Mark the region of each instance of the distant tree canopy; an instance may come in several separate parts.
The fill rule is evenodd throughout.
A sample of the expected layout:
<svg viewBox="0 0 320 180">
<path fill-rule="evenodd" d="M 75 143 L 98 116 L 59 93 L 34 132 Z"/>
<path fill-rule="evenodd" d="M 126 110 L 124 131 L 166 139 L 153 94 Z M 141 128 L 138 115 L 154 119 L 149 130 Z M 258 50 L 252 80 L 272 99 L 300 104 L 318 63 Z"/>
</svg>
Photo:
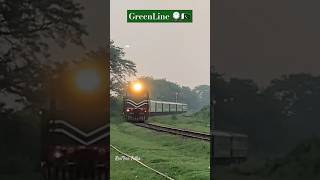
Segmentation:
<svg viewBox="0 0 320 180">
<path fill-rule="evenodd" d="M 278 79 L 274 79 L 264 93 L 273 99 L 273 101 L 277 102 L 281 112 L 285 118 L 285 120 L 289 127 L 288 131 L 293 134 L 293 137 L 300 139 L 307 138 L 313 135 L 316 136 L 320 136 L 319 128 L 320 128 L 319 114 L 320 110 L 320 76 L 314 76 L 309 74 L 301 73 L 297 74 L 285 75 Z"/>
<path fill-rule="evenodd" d="M 193 92 L 194 92 L 198 95 L 199 99 L 200 106 L 202 107 L 206 106 L 210 104 L 210 86 L 206 85 L 198 85 L 200 86 L 196 86 L 193 90 Z"/>
<path fill-rule="evenodd" d="M 132 61 L 124 59 L 125 53 L 123 49 L 123 48 L 116 46 L 113 41 L 111 41 L 110 46 L 110 91 L 115 94 L 118 95 L 122 94 L 123 90 L 123 87 L 126 82 L 126 78 L 129 76 L 133 75 L 137 72 L 136 67 L 136 66 Z"/>
<path fill-rule="evenodd" d="M 63 47 L 69 42 L 78 45 L 83 45 L 82 40 L 83 35 L 87 34 L 84 26 L 79 22 L 82 18 L 82 6 L 72 0 L 66 0 L 62 1 L 58 0 L 22 0 L 18 1 L 6 0 L 0 1 L 0 41 L 1 45 L 0 50 L 0 91 L 13 93 L 22 97 L 21 99 L 27 101 L 28 97 L 34 90 L 40 88 L 43 75 L 48 71 L 48 67 L 43 62 L 48 60 L 49 52 L 49 48 L 48 41 L 55 42 L 58 46 Z"/>
<path fill-rule="evenodd" d="M 168 81 L 164 79 L 155 79 L 148 77 L 144 77 L 140 79 L 140 80 L 144 82 L 149 90 L 151 98 L 151 99 L 155 100 L 170 101 L 175 102 L 176 100 L 179 102 L 187 103 L 188 104 L 190 109 L 195 110 L 199 110 L 204 106 L 209 104 L 210 96 L 209 91 L 210 87 L 206 85 L 202 85 L 197 87 L 193 89 L 190 88 L 185 86 L 181 86 L 175 83 Z"/>
<path fill-rule="evenodd" d="M 319 131 L 320 123 L 318 120 L 320 109 L 320 77 L 307 74 L 295 74 L 282 76 L 281 78 L 272 80 L 270 85 L 263 89 L 258 87 L 252 80 L 232 78 L 228 80 L 222 75 L 215 72 L 211 73 L 212 85 L 212 89 L 211 94 L 214 98 L 214 120 L 216 129 L 245 132 L 249 135 L 250 141 L 255 150 L 262 152 L 270 151 L 277 152 L 285 150 L 285 148 L 293 146 L 303 139 L 320 135 Z"/>
</svg>

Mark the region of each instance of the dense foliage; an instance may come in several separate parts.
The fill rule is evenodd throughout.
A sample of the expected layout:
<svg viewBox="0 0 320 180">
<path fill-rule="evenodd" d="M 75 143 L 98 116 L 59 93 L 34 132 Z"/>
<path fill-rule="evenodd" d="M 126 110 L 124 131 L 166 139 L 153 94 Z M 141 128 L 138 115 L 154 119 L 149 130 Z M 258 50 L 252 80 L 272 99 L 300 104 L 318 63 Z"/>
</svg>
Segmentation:
<svg viewBox="0 0 320 180">
<path fill-rule="evenodd" d="M 214 98 L 214 120 L 216 129 L 223 129 L 244 132 L 249 135 L 251 150 L 263 153 L 280 153 L 291 148 L 303 139 L 308 138 L 314 135 L 319 136 L 320 134 L 318 130 L 320 126 L 318 119 L 320 108 L 319 104 L 320 92 L 320 77 L 307 74 L 295 74 L 283 76 L 281 78 L 272 80 L 270 85 L 265 88 L 259 88 L 256 83 L 248 79 L 244 79 L 232 78 L 227 80 L 223 75 L 216 73 L 212 73 L 211 76 L 213 87 L 212 95 Z"/>
<path fill-rule="evenodd" d="M 27 102 L 30 94 L 41 86 L 42 78 L 48 67 L 43 64 L 48 64 L 49 48 L 49 42 L 54 43 L 62 48 L 68 43 L 72 43 L 78 45 L 83 45 L 82 40 L 83 35 L 87 34 L 84 25 L 80 23 L 82 16 L 82 12 L 83 7 L 78 3 L 76 3 L 72 0 L 67 0 L 63 1 L 57 0 L 35 0 L 31 1 L 27 0 L 16 1 L 8 0 L 0 1 L 0 41 L 1 45 L 0 52 L 0 93 L 7 92 L 13 93 L 20 96 L 20 100 Z"/>
<path fill-rule="evenodd" d="M 123 48 L 116 46 L 113 41 L 111 41 L 110 46 L 110 91 L 116 95 L 121 95 L 123 90 L 124 85 L 126 82 L 126 78 L 129 76 L 133 75 L 137 72 L 136 67 L 136 66 L 132 61 L 124 59 L 125 53 L 123 49 Z"/>
<path fill-rule="evenodd" d="M 210 87 L 207 85 L 202 85 L 198 86 L 193 89 L 190 88 L 186 86 L 181 86 L 175 83 L 169 81 L 165 79 L 154 79 L 150 77 L 144 77 L 139 80 L 143 81 L 146 86 L 149 90 L 150 94 L 150 98 L 154 100 L 168 101 L 175 102 L 175 101 L 184 103 L 188 104 L 190 110 L 197 110 L 201 109 L 204 105 L 209 105 L 210 97 Z"/>
</svg>

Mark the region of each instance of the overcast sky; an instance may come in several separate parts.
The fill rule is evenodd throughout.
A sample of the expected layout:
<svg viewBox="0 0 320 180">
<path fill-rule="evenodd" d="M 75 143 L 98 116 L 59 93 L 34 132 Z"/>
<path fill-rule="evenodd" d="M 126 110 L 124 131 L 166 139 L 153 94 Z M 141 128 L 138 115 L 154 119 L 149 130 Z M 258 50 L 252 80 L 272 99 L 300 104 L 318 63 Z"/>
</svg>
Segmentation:
<svg viewBox="0 0 320 180">
<path fill-rule="evenodd" d="M 213 63 L 218 71 L 226 73 L 229 76 L 255 79 L 261 85 L 267 85 L 270 79 L 279 77 L 282 74 L 297 72 L 309 72 L 315 74 L 319 74 L 320 66 L 320 25 L 319 21 L 320 15 L 320 1 L 282 0 L 243 0 L 239 1 L 235 0 L 216 0 L 214 3 L 214 20 L 213 31 L 211 35 L 214 39 L 213 44 L 214 50 L 213 55 Z"/>
<path fill-rule="evenodd" d="M 216 0 L 212 10 L 214 14 L 212 35 L 214 40 L 211 45 L 213 46 L 212 63 L 219 72 L 224 72 L 229 76 L 253 79 L 264 86 L 273 78 L 278 77 L 282 74 L 296 72 L 308 72 L 319 75 L 320 63 L 320 25 L 319 21 L 320 13 L 320 1 L 306 1 L 290 0 L 270 0 L 266 1 L 260 0 Z M 209 84 L 209 32 L 209 0 L 111 0 L 111 37 L 120 46 L 130 45 L 130 49 L 126 47 L 127 57 L 137 63 L 140 75 L 152 75 L 157 78 L 163 77 L 180 84 L 194 86 L 200 84 Z M 194 24 L 126 24 L 126 9 L 194 9 Z M 85 43 L 91 50 L 105 45 L 108 18 L 106 14 L 107 2 L 98 0 L 83 1 L 86 8 L 84 15 L 89 34 L 85 39 Z M 65 58 L 77 56 L 85 51 L 80 48 L 69 48 L 57 51 L 54 54 L 63 56 Z M 172 66 L 167 66 L 168 62 Z"/>
<path fill-rule="evenodd" d="M 133 61 L 137 64 L 138 76 L 152 76 L 155 78 L 166 78 L 167 80 L 191 87 L 203 84 L 209 84 L 210 56 L 210 8 L 209 6 L 210 0 L 186 0 L 184 1 L 178 0 L 111 0 L 111 22 L 110 27 L 111 39 L 114 40 L 116 45 L 125 48 L 126 58 Z M 154 24 L 144 23 L 133 24 L 127 23 L 126 12 L 129 9 L 193 9 L 193 24 L 172 24 L 158 23 Z"/>
</svg>

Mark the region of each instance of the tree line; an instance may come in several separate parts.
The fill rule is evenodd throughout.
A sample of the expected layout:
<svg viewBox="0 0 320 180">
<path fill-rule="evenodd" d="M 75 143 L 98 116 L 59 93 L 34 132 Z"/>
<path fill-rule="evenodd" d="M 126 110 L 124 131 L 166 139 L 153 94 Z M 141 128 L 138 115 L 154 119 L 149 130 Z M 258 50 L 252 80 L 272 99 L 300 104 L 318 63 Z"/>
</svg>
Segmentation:
<svg viewBox="0 0 320 180">
<path fill-rule="evenodd" d="M 210 86 L 208 85 L 199 85 L 192 89 L 191 88 L 186 86 L 182 86 L 176 83 L 168 81 L 169 80 L 163 79 L 155 79 L 151 77 L 142 77 L 138 79 L 143 82 L 148 89 L 150 94 L 150 99 L 154 100 L 165 101 L 185 103 L 188 104 L 189 109 L 195 111 L 199 110 L 203 107 L 209 105 L 210 101 Z"/>
<path fill-rule="evenodd" d="M 259 87 L 253 80 L 247 79 L 232 78 L 228 79 L 222 74 L 213 71 L 211 74 L 211 81 L 212 89 L 211 94 L 213 101 L 211 102 L 214 108 L 214 120 L 215 128 L 231 131 L 236 131 L 245 133 L 249 135 L 251 150 L 255 152 L 277 154 L 285 152 L 303 140 L 312 137 L 318 137 L 320 134 L 319 130 L 320 124 L 319 118 L 320 106 L 320 76 L 303 73 L 284 75 L 279 78 L 273 79 L 267 87 L 263 88 Z"/>
<path fill-rule="evenodd" d="M 188 103 L 190 110 L 200 110 L 201 108 L 210 104 L 210 85 L 199 85 L 192 89 L 186 86 L 182 86 L 164 79 L 155 79 L 151 77 L 137 77 L 137 80 L 140 80 L 148 90 L 150 95 L 150 98 L 154 100 L 177 102 Z M 125 52 L 123 48 L 116 46 L 114 42 L 111 40 L 110 51 L 110 85 L 111 101 L 111 105 L 119 109 L 119 102 L 124 93 L 124 88 L 128 81 L 128 77 L 132 77 L 136 75 L 137 72 L 136 65 L 134 62 L 125 58 Z"/>
</svg>

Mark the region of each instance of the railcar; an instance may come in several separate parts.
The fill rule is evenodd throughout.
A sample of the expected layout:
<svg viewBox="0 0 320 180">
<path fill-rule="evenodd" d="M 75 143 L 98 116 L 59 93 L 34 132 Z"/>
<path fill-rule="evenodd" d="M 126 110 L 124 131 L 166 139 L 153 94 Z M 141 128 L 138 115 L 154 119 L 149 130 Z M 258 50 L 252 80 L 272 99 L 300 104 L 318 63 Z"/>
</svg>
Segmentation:
<svg viewBox="0 0 320 180">
<path fill-rule="evenodd" d="M 245 134 L 235 133 L 220 131 L 215 130 L 213 133 L 214 152 L 214 158 L 216 163 L 220 164 L 224 163 L 237 162 L 241 162 L 246 160 L 247 159 L 248 151 L 248 136 Z"/>
<path fill-rule="evenodd" d="M 183 103 L 160 101 L 150 100 L 148 91 L 146 87 L 144 87 L 142 83 L 137 81 L 138 82 L 130 82 L 125 89 L 125 92 L 123 100 L 123 111 L 124 117 L 127 121 L 136 122 L 143 122 L 147 120 L 149 116 L 160 115 L 174 114 L 183 113 L 188 111 L 188 105 Z"/>
<path fill-rule="evenodd" d="M 164 101 L 160 101 L 150 100 L 150 107 L 149 111 L 151 116 L 154 115 L 159 115 L 176 114 L 183 113 L 188 111 L 188 105 L 184 103 L 170 102 Z"/>
<path fill-rule="evenodd" d="M 43 110 L 42 131 L 42 167 L 44 179 L 53 180 L 66 179 L 108 179 L 109 140 L 108 106 L 106 94 L 106 74 L 103 70 L 98 68 L 103 66 L 92 66 L 87 65 L 72 69 L 62 73 L 56 78 L 52 80 L 52 84 L 50 88 L 50 99 L 47 108 Z"/>
</svg>

